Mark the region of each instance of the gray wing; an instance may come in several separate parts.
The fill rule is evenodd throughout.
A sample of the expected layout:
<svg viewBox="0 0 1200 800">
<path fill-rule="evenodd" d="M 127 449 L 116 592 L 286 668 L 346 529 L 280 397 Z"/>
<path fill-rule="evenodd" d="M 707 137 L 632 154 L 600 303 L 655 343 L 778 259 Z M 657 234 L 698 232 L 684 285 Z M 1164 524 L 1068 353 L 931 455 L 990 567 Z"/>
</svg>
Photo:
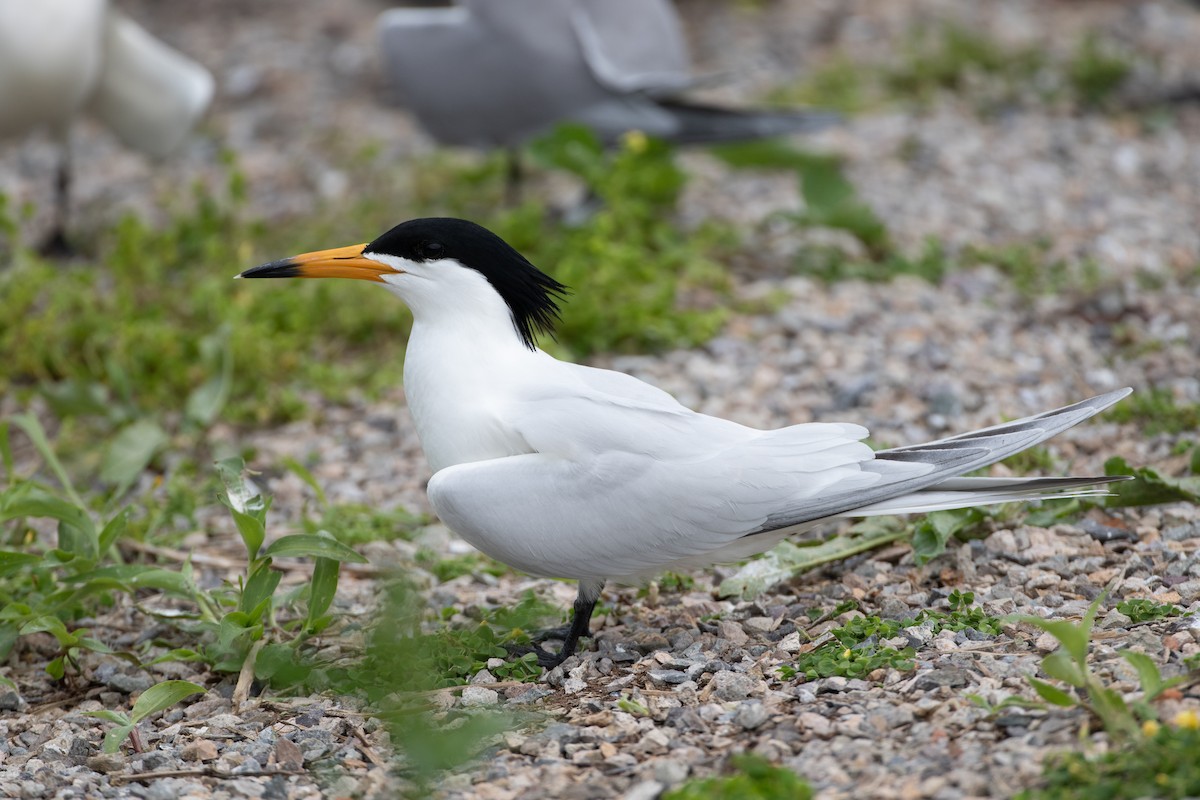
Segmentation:
<svg viewBox="0 0 1200 800">
<path fill-rule="evenodd" d="M 646 92 L 677 92 L 693 83 L 686 41 L 678 15 L 669 0 L 575 0 L 572 25 L 585 61 L 598 82 L 617 93 Z"/>
<path fill-rule="evenodd" d="M 515 145 L 586 107 L 609 98 L 609 91 L 598 83 L 585 62 L 571 25 L 572 4 L 558 0 L 478 0 L 447 9 L 393 9 L 382 14 L 377 24 L 386 72 L 403 105 L 413 112 L 422 126 L 441 143 L 489 147 Z"/>
<path fill-rule="evenodd" d="M 977 483 L 957 476 L 994 463 L 1043 441 L 1091 417 L 1127 396 L 1133 390 L 1126 388 L 1088 399 L 1072 405 L 1014 421 L 927 443 L 879 451 L 874 454 L 874 461 L 861 464 L 865 471 L 879 470 L 884 479 L 865 490 L 829 493 L 818 500 L 776 512 L 767 519 L 759 532 L 778 530 L 837 515 L 905 513 L 996 502 L 1054 491 L 1050 486 L 1013 487 L 1007 491 L 996 484 Z M 923 474 L 911 476 L 893 472 L 894 467 L 901 464 L 929 466 Z M 952 504 L 944 495 L 951 492 L 962 493 Z M 1087 478 L 1082 485 L 1104 483 L 1104 479 Z M 1056 488 L 1072 488 L 1062 483 Z"/>
</svg>

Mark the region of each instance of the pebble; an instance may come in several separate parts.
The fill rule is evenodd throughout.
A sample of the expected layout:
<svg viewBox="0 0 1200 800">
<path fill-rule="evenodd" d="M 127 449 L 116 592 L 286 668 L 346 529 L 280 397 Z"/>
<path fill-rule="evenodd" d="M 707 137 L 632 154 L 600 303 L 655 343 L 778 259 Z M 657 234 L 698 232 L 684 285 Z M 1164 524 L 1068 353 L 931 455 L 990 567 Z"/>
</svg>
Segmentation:
<svg viewBox="0 0 1200 800">
<path fill-rule="evenodd" d="M 495 690 L 478 686 L 468 686 L 463 691 L 461 697 L 461 704 L 466 707 L 475 707 L 496 705 L 499 701 L 499 693 Z"/>
<path fill-rule="evenodd" d="M 732 701 L 744 699 L 753 693 L 759 693 L 764 689 L 763 682 L 746 674 L 729 671 L 722 671 L 714 674 L 708 685 L 714 698 L 721 701 Z"/>
</svg>

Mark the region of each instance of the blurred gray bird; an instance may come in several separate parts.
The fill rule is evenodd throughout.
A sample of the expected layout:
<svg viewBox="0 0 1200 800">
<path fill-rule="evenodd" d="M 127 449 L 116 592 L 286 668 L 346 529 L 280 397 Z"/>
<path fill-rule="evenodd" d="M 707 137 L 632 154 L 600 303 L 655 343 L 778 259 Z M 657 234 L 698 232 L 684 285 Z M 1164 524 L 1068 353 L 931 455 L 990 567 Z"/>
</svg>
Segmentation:
<svg viewBox="0 0 1200 800">
<path fill-rule="evenodd" d="M 679 94 L 695 84 L 680 20 L 669 0 L 464 0 L 461 4 L 443 8 L 396 8 L 383 13 L 377 22 L 386 71 L 407 107 L 427 131 L 442 144 L 511 148 L 567 119 L 588 125 L 607 143 L 634 129 L 679 144 L 702 144 L 770 137 L 822 128 L 839 120 L 836 114 L 812 111 L 736 110 L 680 100 Z"/>
<path fill-rule="evenodd" d="M 70 178 L 68 135 L 71 122 L 85 112 L 98 119 L 126 145 L 148 155 L 162 158 L 178 147 L 207 108 L 214 92 L 214 81 L 207 69 L 155 38 L 104 0 L 5 0 L 0 3 L 0 138 L 20 135 L 45 127 L 62 142 L 63 154 L 58 175 L 56 220 L 51 242 L 63 247 Z"/>
</svg>

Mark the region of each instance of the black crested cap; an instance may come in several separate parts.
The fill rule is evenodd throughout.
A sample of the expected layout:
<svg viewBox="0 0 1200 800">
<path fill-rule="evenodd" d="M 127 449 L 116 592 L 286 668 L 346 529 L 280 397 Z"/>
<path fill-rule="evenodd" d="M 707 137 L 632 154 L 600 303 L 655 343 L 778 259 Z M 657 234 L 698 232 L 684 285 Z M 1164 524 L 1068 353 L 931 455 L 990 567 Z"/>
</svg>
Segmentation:
<svg viewBox="0 0 1200 800">
<path fill-rule="evenodd" d="M 552 335 L 559 316 L 558 300 L 568 291 L 567 287 L 542 272 L 500 237 L 480 225 L 463 219 L 434 217 L 415 219 L 399 224 L 367 245 L 363 252 L 391 255 L 416 261 L 454 260 L 481 273 L 497 291 L 510 309 L 515 328 L 524 343 L 532 350 L 535 346 L 534 336 L 539 332 Z"/>
</svg>

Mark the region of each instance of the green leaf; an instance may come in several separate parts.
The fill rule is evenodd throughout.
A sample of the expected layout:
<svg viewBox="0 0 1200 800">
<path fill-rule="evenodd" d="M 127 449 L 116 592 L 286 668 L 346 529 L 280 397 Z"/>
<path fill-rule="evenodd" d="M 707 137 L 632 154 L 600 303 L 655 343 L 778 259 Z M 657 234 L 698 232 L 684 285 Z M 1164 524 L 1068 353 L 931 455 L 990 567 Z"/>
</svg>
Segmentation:
<svg viewBox="0 0 1200 800">
<path fill-rule="evenodd" d="M 1163 681 L 1158 667 L 1150 657 L 1142 653 L 1129 650 L 1123 650 L 1119 653 L 1133 666 L 1138 675 L 1140 686 L 1144 694 L 1143 701 L 1150 701 L 1154 699 L 1165 690 L 1183 681 L 1185 676 L 1178 676 L 1167 681 Z"/>
<path fill-rule="evenodd" d="M 202 654 L 190 649 L 184 648 L 176 648 L 146 663 L 147 667 L 162 663 L 173 662 L 201 662 L 206 660 Z"/>
<path fill-rule="evenodd" d="M 110 755 L 119 752 L 121 744 L 127 738 L 134 728 L 134 724 L 131 723 L 119 726 L 107 732 L 103 740 L 102 747 L 103 752 Z"/>
<path fill-rule="evenodd" d="M 204 687 L 189 681 L 177 680 L 170 680 L 155 685 L 143 692 L 135 703 L 129 717 L 134 724 L 149 716 L 172 706 L 185 698 L 195 694 L 202 694 L 206 692 Z"/>
<path fill-rule="evenodd" d="M 11 417 L 11 422 L 23 430 L 30 439 L 36 449 L 52 470 L 73 503 L 79 507 L 87 507 L 73 487 L 66 471 L 56 456 L 47 438 L 44 430 L 36 418 L 31 414 L 21 414 Z"/>
<path fill-rule="evenodd" d="M 253 615 L 253 611 L 266 601 L 270 600 L 282 577 L 282 573 L 271 568 L 271 559 L 265 558 L 255 569 L 246 582 L 241 595 L 238 606 L 240 611 Z"/>
<path fill-rule="evenodd" d="M 0 522 L 24 517 L 49 518 L 59 520 L 60 548 L 76 556 L 94 559 L 97 554 L 96 533 L 94 523 L 82 505 L 76 505 L 39 490 L 34 490 L 9 502 L 0 513 Z"/>
<path fill-rule="evenodd" d="M 229 398 L 233 377 L 233 359 L 227 330 L 220 335 L 207 337 L 200 343 L 201 353 L 210 363 L 219 359 L 220 366 L 216 374 L 190 394 L 185 405 L 185 418 L 206 429 L 214 422 Z"/>
<path fill-rule="evenodd" d="M 310 471 L 293 458 L 288 457 L 283 460 L 282 465 L 287 469 L 292 472 L 314 491 L 319 503 L 323 507 L 328 507 L 328 500 L 322 488 Z"/>
<path fill-rule="evenodd" d="M 69 631 L 61 620 L 51 615 L 41 615 L 25 623 L 20 629 L 20 636 L 41 632 L 49 633 L 55 637 L 61 647 L 73 646 L 77 644 L 77 637 Z"/>
<path fill-rule="evenodd" d="M 309 598 L 306 626 L 310 633 L 314 632 L 317 620 L 330 608 L 336 593 L 340 565 L 338 561 L 318 556 L 315 560 Z"/>
<path fill-rule="evenodd" d="M 125 427 L 109 442 L 101 461 L 100 478 L 114 487 L 114 495 L 120 496 L 128 489 L 156 455 L 168 444 L 169 438 L 165 431 L 154 420 L 141 419 Z"/>
<path fill-rule="evenodd" d="M 23 570 L 42 561 L 42 557 L 38 555 L 34 554 L 10 551 L 0 551 L 0 576 L 9 575 Z"/>
<path fill-rule="evenodd" d="M 131 510 L 127 507 L 118 512 L 104 527 L 100 533 L 98 540 L 98 550 L 97 557 L 100 558 L 104 556 L 112 545 L 126 533 Z"/>
<path fill-rule="evenodd" d="M 265 521 L 269 504 L 260 493 L 244 476 L 244 462 L 239 458 L 230 458 L 217 463 L 217 470 L 225 488 L 222 500 L 230 510 L 251 559 L 257 558 L 265 537 Z"/>
<path fill-rule="evenodd" d="M 1086 682 L 1086 678 L 1081 672 L 1079 665 L 1073 661 L 1067 651 L 1060 649 L 1044 657 L 1041 663 L 1041 669 L 1047 675 L 1077 688 L 1082 688 Z"/>
<path fill-rule="evenodd" d="M 842 560 L 856 554 L 880 547 L 903 538 L 908 531 L 896 518 L 870 518 L 855 525 L 843 534 L 813 545 L 804 546 L 788 541 L 783 542 L 761 557 L 748 562 L 721 583 L 718 592 L 721 597 L 738 596 L 744 599 L 751 599 L 783 581 L 821 565 Z"/>
<path fill-rule="evenodd" d="M 128 564 L 126 565 L 114 565 L 63 578 L 66 582 L 77 583 L 89 588 L 116 588 L 125 591 L 134 591 L 140 589 L 151 589 L 165 592 L 178 597 L 187 598 L 192 596 L 192 588 L 185 576 L 179 572 L 149 565 Z"/>
<path fill-rule="evenodd" d="M 97 710 L 84 712 L 83 715 L 100 719 L 120 725 L 128 725 L 131 721 L 127 715 L 120 712 L 109 710 Z"/>
<path fill-rule="evenodd" d="M 1066 692 L 1038 679 L 1031 677 L 1027 677 L 1030 683 L 1041 698 L 1051 704 L 1064 707 L 1070 707 L 1077 704 L 1076 699 Z"/>
<path fill-rule="evenodd" d="M 912 542 L 916 564 L 923 565 L 944 552 L 949 539 L 971 525 L 976 524 L 986 517 L 986 512 L 976 508 L 931 512 L 915 526 Z"/>
<path fill-rule="evenodd" d="M 1181 501 L 1200 503 L 1200 475 L 1178 478 L 1163 477 L 1150 467 L 1132 468 L 1123 458 L 1116 456 L 1105 462 L 1105 474 L 1110 476 L 1133 475 L 1133 480 L 1111 484 L 1112 496 L 1108 497 L 1106 504 L 1111 507 L 1139 506 Z"/>
<path fill-rule="evenodd" d="M 270 557 L 298 557 L 327 558 L 342 562 L 367 563 L 367 559 L 327 534 L 323 536 L 320 531 L 316 534 L 296 534 L 282 537 L 274 542 L 262 554 Z"/>
</svg>

